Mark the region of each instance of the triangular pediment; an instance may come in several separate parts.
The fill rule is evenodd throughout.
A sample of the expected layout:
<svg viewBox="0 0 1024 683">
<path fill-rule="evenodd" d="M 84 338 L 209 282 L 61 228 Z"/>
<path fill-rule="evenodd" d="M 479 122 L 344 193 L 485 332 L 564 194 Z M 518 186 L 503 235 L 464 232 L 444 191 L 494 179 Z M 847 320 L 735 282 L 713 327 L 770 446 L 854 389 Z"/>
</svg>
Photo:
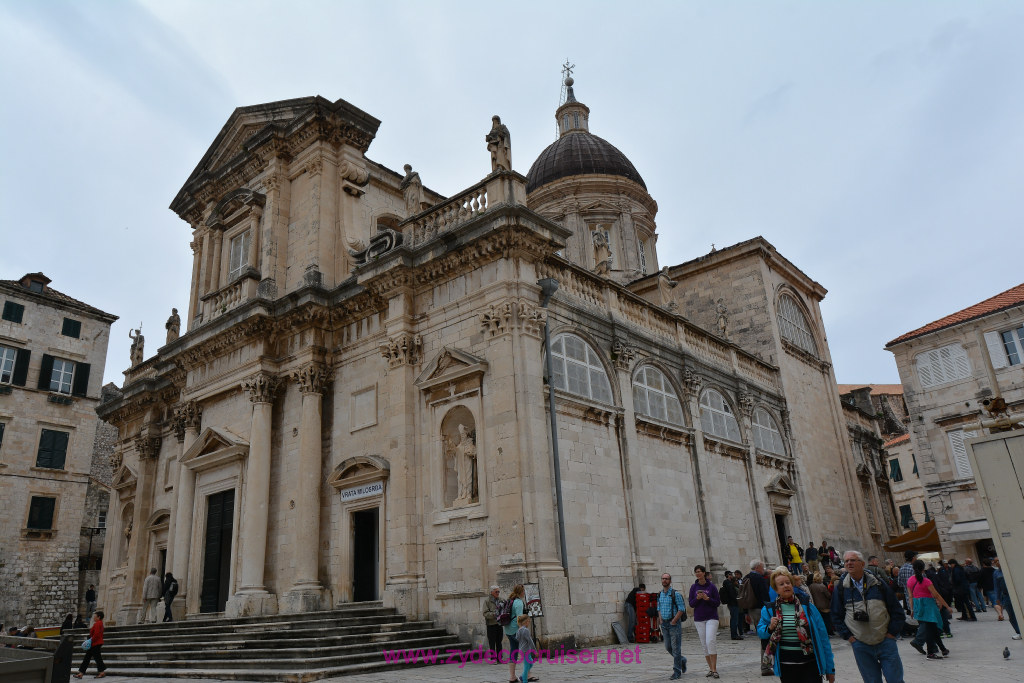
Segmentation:
<svg viewBox="0 0 1024 683">
<path fill-rule="evenodd" d="M 767 492 L 790 496 L 795 494 L 795 488 L 785 475 L 776 475 L 765 488 Z"/>
<path fill-rule="evenodd" d="M 581 207 L 580 212 L 612 212 L 617 213 L 621 210 L 613 205 L 603 201 L 597 201 Z"/>
<path fill-rule="evenodd" d="M 483 373 L 488 365 L 486 361 L 472 354 L 454 348 L 444 347 L 424 367 L 414 383 L 425 389 L 438 383 L 451 381 L 473 373 Z"/>
<path fill-rule="evenodd" d="M 222 459 L 248 455 L 249 441 L 223 428 L 207 427 L 196 440 L 183 454 L 181 458 L 182 465 L 195 469 Z"/>
<path fill-rule="evenodd" d="M 133 488 L 137 481 L 135 473 L 126 465 L 122 464 L 114 473 L 111 486 L 116 490 L 121 490 Z"/>
</svg>

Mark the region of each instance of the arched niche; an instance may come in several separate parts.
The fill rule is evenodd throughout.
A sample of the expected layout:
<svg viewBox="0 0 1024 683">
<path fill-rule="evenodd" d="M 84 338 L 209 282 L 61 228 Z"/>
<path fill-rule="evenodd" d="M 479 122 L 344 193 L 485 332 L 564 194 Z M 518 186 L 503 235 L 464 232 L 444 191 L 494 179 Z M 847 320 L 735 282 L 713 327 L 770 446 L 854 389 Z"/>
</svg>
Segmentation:
<svg viewBox="0 0 1024 683">
<path fill-rule="evenodd" d="M 441 422 L 441 434 L 443 465 L 442 491 L 445 508 L 465 507 L 479 502 L 479 480 L 476 438 L 476 421 L 470 409 L 464 405 L 457 405 L 447 412 Z"/>
</svg>

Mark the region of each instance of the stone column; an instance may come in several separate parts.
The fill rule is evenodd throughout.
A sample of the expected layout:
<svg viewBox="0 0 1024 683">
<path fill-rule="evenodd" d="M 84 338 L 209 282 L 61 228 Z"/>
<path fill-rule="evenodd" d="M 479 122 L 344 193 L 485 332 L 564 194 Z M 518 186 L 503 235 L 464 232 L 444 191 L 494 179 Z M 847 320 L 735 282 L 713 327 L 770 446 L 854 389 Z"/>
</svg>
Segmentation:
<svg viewBox="0 0 1024 683">
<path fill-rule="evenodd" d="M 179 584 L 179 593 L 172 605 L 176 613 L 179 609 L 184 613 L 188 591 L 188 571 L 191 545 L 195 486 L 195 473 L 182 460 L 185 454 L 192 446 L 198 437 L 202 414 L 202 409 L 195 400 L 182 403 L 174 412 L 176 435 L 180 429 L 180 448 L 174 522 L 175 530 L 170 560 L 172 571 Z"/>
<path fill-rule="evenodd" d="M 195 327 L 194 320 L 199 311 L 199 300 L 202 288 L 200 280 L 202 252 L 201 247 L 202 239 L 198 229 L 193 229 L 193 239 L 189 245 L 193 253 L 193 261 L 192 282 L 189 299 L 189 306 L 186 320 L 188 331 Z"/>
<path fill-rule="evenodd" d="M 126 580 L 125 600 L 124 609 L 135 608 L 135 615 L 129 612 L 125 615 L 128 620 L 141 621 L 143 604 L 142 597 L 143 582 L 149 571 L 148 558 L 150 547 L 149 531 L 145 526 L 152 512 L 155 483 L 161 440 L 159 436 L 152 436 L 151 425 L 147 425 L 134 440 L 134 445 L 138 455 L 138 471 L 134 516 L 132 521 L 134 541 L 130 550 Z"/>
<path fill-rule="evenodd" d="M 294 500 L 295 504 L 294 525 L 294 579 L 292 587 L 282 598 L 281 612 L 308 612 L 323 609 L 324 590 L 319 578 L 320 502 L 322 430 L 321 411 L 322 393 L 329 377 L 329 370 L 324 364 L 315 361 L 307 363 L 293 373 L 293 378 L 299 386 L 302 395 L 299 452 Z"/>
<path fill-rule="evenodd" d="M 250 436 L 250 446 L 245 475 L 245 490 L 241 520 L 242 524 L 239 547 L 241 559 L 239 591 L 228 601 L 226 608 L 228 617 L 277 613 L 277 597 L 266 590 L 264 583 L 264 573 L 266 560 L 269 511 L 273 396 L 279 385 L 279 379 L 262 371 L 244 381 L 242 385 L 253 406 Z"/>
<path fill-rule="evenodd" d="M 693 447 L 689 450 L 700 523 L 701 541 L 706 558 L 707 565 L 711 567 L 716 564 L 709 543 L 710 533 L 701 463 L 707 460 L 700 417 L 699 399 L 703 380 L 701 376 L 684 369 L 684 386 L 687 398 L 686 405 L 689 411 L 690 420 L 694 430 Z"/>
<path fill-rule="evenodd" d="M 210 291 L 215 292 L 220 289 L 222 281 L 222 254 L 224 233 L 222 229 L 217 229 L 213 236 L 213 264 L 210 281 Z"/>
</svg>

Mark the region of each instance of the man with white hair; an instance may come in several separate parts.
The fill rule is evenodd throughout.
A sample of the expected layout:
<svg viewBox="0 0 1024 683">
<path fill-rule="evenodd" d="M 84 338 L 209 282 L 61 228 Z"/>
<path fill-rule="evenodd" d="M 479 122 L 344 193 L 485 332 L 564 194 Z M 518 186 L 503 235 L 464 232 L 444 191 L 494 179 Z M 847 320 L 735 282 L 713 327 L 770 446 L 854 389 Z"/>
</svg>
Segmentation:
<svg viewBox="0 0 1024 683">
<path fill-rule="evenodd" d="M 765 578 L 765 567 L 763 561 L 759 559 L 750 561 L 750 571 L 744 579 L 744 584 L 741 588 L 739 602 L 741 607 L 746 610 L 751 619 L 751 623 L 755 628 L 760 620 L 762 608 L 771 603 L 768 584 Z M 772 676 L 775 672 L 770 668 L 765 668 L 762 664 L 761 671 L 762 676 Z M 763 639 L 760 642 L 760 652 L 764 652 L 769 640 Z"/>
<path fill-rule="evenodd" d="M 903 667 L 896 641 L 905 624 L 905 613 L 891 589 L 873 574 L 865 571 L 866 565 L 863 555 L 855 550 L 847 550 L 843 556 L 846 573 L 837 585 L 832 597 L 831 616 L 836 632 L 851 643 L 859 671 L 865 683 L 882 683 L 883 674 L 887 683 L 903 683 Z"/>
<path fill-rule="evenodd" d="M 485 619 L 488 641 L 490 650 L 494 653 L 494 663 L 500 663 L 500 657 L 503 634 L 502 625 L 498 623 L 497 618 L 498 614 L 501 610 L 502 604 L 499 586 L 491 585 L 489 595 L 485 600 L 482 613 Z"/>
</svg>

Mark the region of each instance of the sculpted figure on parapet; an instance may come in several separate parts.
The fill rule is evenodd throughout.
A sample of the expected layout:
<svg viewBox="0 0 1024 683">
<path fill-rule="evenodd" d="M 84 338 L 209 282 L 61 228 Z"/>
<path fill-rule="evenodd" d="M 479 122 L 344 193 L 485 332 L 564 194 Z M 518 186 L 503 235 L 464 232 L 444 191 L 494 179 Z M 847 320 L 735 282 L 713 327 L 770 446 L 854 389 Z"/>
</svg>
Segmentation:
<svg viewBox="0 0 1024 683">
<path fill-rule="evenodd" d="M 595 230 L 593 233 L 593 238 L 595 261 L 595 273 L 602 275 L 606 275 L 610 269 L 610 261 L 611 253 L 607 238 L 601 230 Z"/>
<path fill-rule="evenodd" d="M 511 170 L 510 132 L 506 126 L 502 124 L 499 116 L 495 115 L 492 119 L 492 128 L 485 137 L 486 144 L 491 156 L 492 172 L 499 170 Z"/>
<path fill-rule="evenodd" d="M 141 325 L 140 328 L 129 331 L 129 338 L 133 341 L 130 350 L 130 358 L 131 366 L 133 367 L 143 362 L 144 352 L 144 337 L 141 332 Z"/>
<path fill-rule="evenodd" d="M 404 170 L 406 174 L 402 181 L 401 186 L 406 204 L 407 217 L 410 217 L 420 212 L 423 199 L 423 186 L 418 172 L 413 171 L 411 164 L 404 164 Z"/>
<path fill-rule="evenodd" d="M 167 333 L 165 343 L 171 343 L 179 338 L 181 321 L 176 308 L 172 308 L 171 316 L 166 321 L 165 326 Z"/>
<path fill-rule="evenodd" d="M 722 298 L 718 298 L 716 306 L 717 318 L 717 324 L 718 330 L 721 336 L 728 339 L 728 333 L 727 329 L 728 321 L 728 310 Z"/>
</svg>

